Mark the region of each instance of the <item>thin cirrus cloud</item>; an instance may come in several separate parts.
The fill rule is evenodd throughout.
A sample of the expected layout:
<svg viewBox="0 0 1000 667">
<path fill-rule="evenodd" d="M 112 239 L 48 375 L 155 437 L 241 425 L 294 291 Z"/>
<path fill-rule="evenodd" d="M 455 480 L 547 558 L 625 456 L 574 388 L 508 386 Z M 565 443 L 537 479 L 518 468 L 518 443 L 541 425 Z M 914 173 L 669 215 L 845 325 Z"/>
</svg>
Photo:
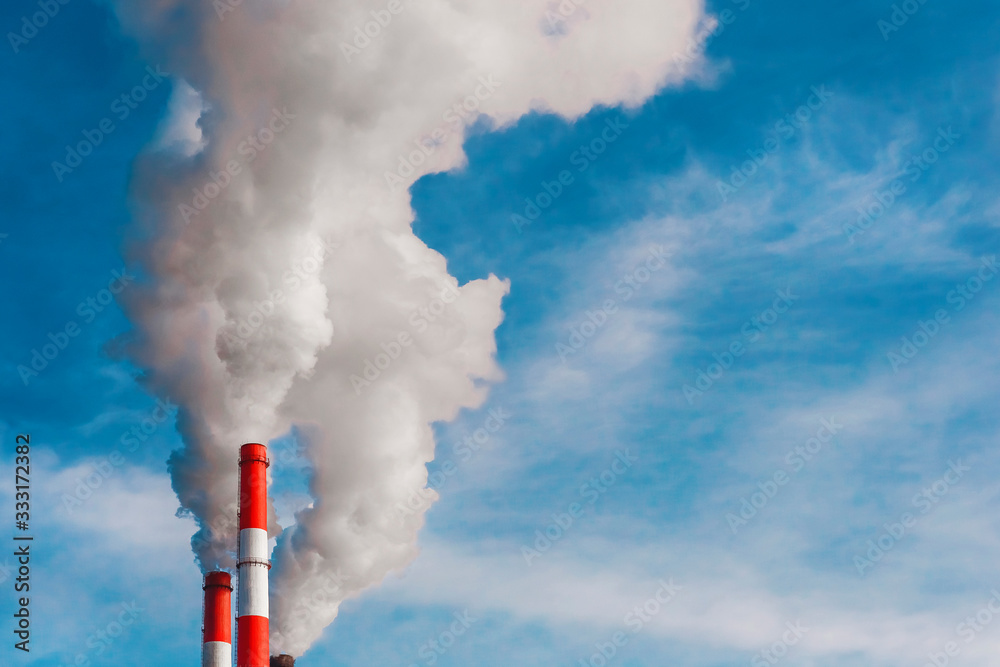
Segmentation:
<svg viewBox="0 0 1000 667">
<path fill-rule="evenodd" d="M 988 555 L 996 545 L 987 508 L 993 505 L 993 429 L 987 415 L 996 389 L 988 356 L 998 297 L 990 282 L 959 310 L 947 295 L 980 270 L 991 246 L 956 244 L 957 232 L 974 221 L 967 208 L 972 197 L 994 201 L 973 182 L 949 183 L 968 153 L 940 156 L 955 165 L 925 172 L 853 245 L 843 227 L 857 218 L 856 209 L 906 173 L 906 165 L 940 134 L 904 116 L 865 129 L 875 149 L 870 163 L 858 164 L 839 144 L 867 101 L 842 95 L 795 145 L 770 161 L 736 203 L 704 205 L 695 193 L 713 192 L 718 176 L 694 158 L 679 175 L 639 181 L 664 211 L 616 233 L 591 233 L 591 242 L 550 259 L 562 277 L 562 301 L 539 322 L 533 339 L 547 342 L 507 358 L 508 380 L 493 396 L 518 416 L 504 435 L 508 449 L 483 455 L 506 463 L 499 474 L 487 464 L 468 468 L 470 478 L 446 491 L 430 525 L 435 555 L 460 559 L 437 571 L 433 559 L 421 560 L 398 586 L 416 604 L 474 605 L 528 624 L 543 617 L 546 625 L 602 639 L 621 624 L 609 599 L 628 609 L 619 591 L 595 592 L 602 586 L 621 587 L 622 572 L 631 570 L 633 591 L 666 571 L 689 584 L 690 598 L 656 620 L 651 642 L 633 654 L 700 660 L 750 659 L 786 621 L 801 618 L 811 631 L 796 651 L 797 659 L 844 665 L 861 655 L 870 665 L 922 660 L 956 638 L 956 626 L 984 606 L 992 594 Z M 693 481 L 650 486 L 624 479 L 597 514 L 583 520 L 531 569 L 517 552 L 576 495 L 574 483 L 599 470 L 600 456 L 631 440 L 646 457 L 641 466 L 684 470 Z M 677 243 L 669 269 L 562 363 L 556 349 L 608 294 L 625 257 L 640 255 L 650 243 Z M 680 389 L 734 339 L 744 340 L 740 326 L 769 305 L 776 290 L 791 285 L 801 298 L 704 396 L 701 405 L 687 406 Z M 483 515 L 508 528 L 485 547 L 449 528 L 459 501 L 463 512 L 481 502 Z M 793 478 L 734 535 L 727 519 L 779 469 Z M 916 526 L 860 574 L 856 559 L 906 512 L 916 517 Z M 824 419 L 843 426 L 834 439 L 794 476 L 786 456 L 814 436 Z M 897 372 L 889 356 L 944 307 L 950 318 Z M 931 504 L 914 498 L 938 482 L 953 465 L 973 468 Z M 961 652 L 973 664 L 988 664 L 996 641 L 978 634 Z M 705 608 L 735 604 L 747 600 L 745 612 L 702 614 Z M 521 424 L 548 424 L 550 436 L 540 439 Z M 595 593 L 588 601 L 573 597 L 580 589 Z M 560 458 L 573 470 L 550 468 Z M 643 521 L 632 502 L 648 508 Z"/>
</svg>

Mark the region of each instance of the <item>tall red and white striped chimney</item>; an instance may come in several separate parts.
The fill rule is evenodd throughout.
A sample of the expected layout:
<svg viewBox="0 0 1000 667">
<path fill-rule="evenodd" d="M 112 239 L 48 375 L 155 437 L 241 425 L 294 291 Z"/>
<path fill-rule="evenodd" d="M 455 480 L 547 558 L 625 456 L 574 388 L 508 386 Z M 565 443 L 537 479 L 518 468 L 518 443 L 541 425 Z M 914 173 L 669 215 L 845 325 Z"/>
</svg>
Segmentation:
<svg viewBox="0 0 1000 667">
<path fill-rule="evenodd" d="M 239 583 L 238 590 L 237 636 L 237 667 L 269 667 L 268 573 L 270 566 L 268 555 L 266 470 L 269 465 L 266 448 L 263 444 L 249 443 L 241 446 L 239 460 L 240 476 L 238 562 Z"/>
<path fill-rule="evenodd" d="M 232 618 L 231 595 L 233 589 L 230 573 L 218 571 L 205 574 L 204 585 L 203 652 L 202 667 L 232 667 Z"/>
</svg>

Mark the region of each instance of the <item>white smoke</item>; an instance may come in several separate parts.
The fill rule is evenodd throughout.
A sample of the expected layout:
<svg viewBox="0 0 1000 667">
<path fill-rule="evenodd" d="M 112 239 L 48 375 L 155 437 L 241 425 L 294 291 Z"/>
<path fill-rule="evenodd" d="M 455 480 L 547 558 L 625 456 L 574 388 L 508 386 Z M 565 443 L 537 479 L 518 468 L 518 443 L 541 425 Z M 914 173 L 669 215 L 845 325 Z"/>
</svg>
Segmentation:
<svg viewBox="0 0 1000 667">
<path fill-rule="evenodd" d="M 413 560 L 424 513 L 402 514 L 396 509 L 427 482 L 426 464 L 435 456 L 431 422 L 454 419 L 460 408 L 481 406 L 486 396 L 484 381 L 499 379 L 494 333 L 509 284 L 493 276 L 458 286 L 443 258 L 414 235 L 407 188 L 421 175 L 461 166 L 463 130 L 480 112 L 505 125 L 536 108 L 575 118 L 597 105 L 638 105 L 661 87 L 686 75 L 675 54 L 688 52 L 703 11 L 701 0 L 492 0 L 378 0 L 368 3 L 327 0 L 119 0 L 117 9 L 122 22 L 139 40 L 148 58 L 174 77 L 189 104 L 162 133 L 174 148 L 156 147 L 136 162 L 134 183 L 138 228 L 129 253 L 148 278 L 126 305 L 137 327 L 128 349 L 152 389 L 178 403 L 185 447 L 169 463 L 182 510 L 194 514 L 202 527 L 193 544 L 203 568 L 231 567 L 235 531 L 236 455 L 241 442 L 269 440 L 298 425 L 314 472 L 309 483 L 314 500 L 279 541 L 272 573 L 272 649 L 300 656 L 336 616 L 339 604 Z M 197 127 L 182 121 L 200 114 Z"/>
</svg>

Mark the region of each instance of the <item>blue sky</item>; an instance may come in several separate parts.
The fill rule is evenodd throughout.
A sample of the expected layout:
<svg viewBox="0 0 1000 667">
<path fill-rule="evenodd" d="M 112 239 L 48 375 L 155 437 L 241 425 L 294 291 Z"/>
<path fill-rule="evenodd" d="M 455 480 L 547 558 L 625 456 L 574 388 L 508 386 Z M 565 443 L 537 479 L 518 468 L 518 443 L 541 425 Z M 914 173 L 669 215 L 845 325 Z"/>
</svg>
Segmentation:
<svg viewBox="0 0 1000 667">
<path fill-rule="evenodd" d="M 1000 245 L 996 39 L 1000 10 L 993 2 L 928 0 L 897 32 L 879 31 L 894 9 L 890 3 L 709 2 L 708 13 L 733 12 L 725 30 L 706 41 L 707 60 L 699 75 L 633 108 L 597 108 L 574 122 L 536 111 L 501 129 L 484 118 L 466 134 L 467 167 L 422 178 L 411 188 L 416 234 L 444 257 L 461 284 L 493 273 L 510 281 L 496 355 L 505 374 L 483 407 L 436 426 L 439 500 L 428 513 L 418 558 L 408 569 L 342 607 L 340 616 L 298 665 L 467 665 L 581 665 L 623 632 L 611 665 L 920 665 L 955 641 L 955 664 L 987 665 L 1000 648 L 1000 622 L 961 626 L 999 590 L 997 410 L 1000 280 L 990 264 Z M 74 0 L 20 50 L 4 47 L 0 265 L 6 306 L 0 386 L 5 508 L 13 505 L 10 477 L 15 434 L 31 433 L 34 471 L 33 650 L 11 664 L 69 665 L 81 655 L 94 666 L 194 664 L 199 654 L 200 576 L 188 546 L 195 523 L 179 517 L 165 462 L 181 440 L 113 344 L 131 325 L 117 304 L 87 314 L 125 265 L 125 235 L 137 206 L 127 195 L 134 161 L 169 114 L 170 80 L 157 84 L 80 165 L 60 181 L 50 165 L 153 66 L 104 5 Z M 37 376 L 24 381 L 18 369 L 72 321 L 81 330 Z M 565 170 L 573 179 L 529 226 L 511 221 Z M 107 643 L 93 638 L 133 602 L 141 611 L 119 637 Z M 663 589 L 663 581 L 681 589 L 639 625 L 625 619 Z M 463 613 L 474 620 L 446 651 L 427 648 Z M 104 469 L 100 486 L 78 507 L 64 503 L 81 479 Z M 604 152 L 581 163 L 578 152 L 610 124 L 619 128 Z M 12 31 L 35 4 L 19 0 L 0 8 L 0 27 Z M 487 425 L 491 409 L 504 418 L 477 452 L 457 444 Z M 292 504 L 302 482 L 291 476 L 273 488 L 280 502 Z M 146 420 L 151 432 L 131 451 L 121 437 Z M 858 209 L 877 211 L 882 210 L 860 229 Z M 744 184 L 729 177 L 752 158 Z M 809 629 L 789 636 L 786 622 Z"/>
</svg>

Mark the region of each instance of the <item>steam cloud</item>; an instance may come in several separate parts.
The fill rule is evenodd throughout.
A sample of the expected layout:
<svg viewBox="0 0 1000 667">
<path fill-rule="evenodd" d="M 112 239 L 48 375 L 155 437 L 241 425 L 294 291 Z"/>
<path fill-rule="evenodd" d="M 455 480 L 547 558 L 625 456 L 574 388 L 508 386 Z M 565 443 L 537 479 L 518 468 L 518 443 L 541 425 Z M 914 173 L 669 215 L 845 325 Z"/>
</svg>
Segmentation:
<svg viewBox="0 0 1000 667">
<path fill-rule="evenodd" d="M 116 12 L 150 59 L 176 81 L 170 126 L 135 165 L 136 232 L 127 252 L 147 278 L 125 305 L 137 328 L 126 346 L 152 390 L 176 402 L 185 447 L 170 458 L 170 470 L 182 511 L 193 513 L 202 528 L 192 541 L 202 568 L 233 567 L 237 450 L 244 441 L 266 441 L 298 427 L 314 472 L 309 482 L 314 502 L 278 540 L 271 586 L 272 650 L 300 656 L 336 617 L 340 601 L 369 587 L 413 560 L 424 514 L 402 515 L 396 508 L 427 483 L 426 463 L 435 456 L 431 423 L 484 403 L 487 381 L 500 379 L 494 338 L 508 284 L 494 276 L 459 286 L 442 257 L 414 235 L 407 187 L 422 175 L 463 165 L 462 133 L 480 112 L 502 127 L 534 109 L 576 118 L 597 105 L 638 105 L 662 86 L 686 76 L 674 54 L 688 52 L 703 14 L 701 0 L 517 0 L 408 0 L 365 3 L 334 0 L 118 0 Z M 302 600 L 322 589 L 334 592 L 303 614 Z"/>
</svg>

